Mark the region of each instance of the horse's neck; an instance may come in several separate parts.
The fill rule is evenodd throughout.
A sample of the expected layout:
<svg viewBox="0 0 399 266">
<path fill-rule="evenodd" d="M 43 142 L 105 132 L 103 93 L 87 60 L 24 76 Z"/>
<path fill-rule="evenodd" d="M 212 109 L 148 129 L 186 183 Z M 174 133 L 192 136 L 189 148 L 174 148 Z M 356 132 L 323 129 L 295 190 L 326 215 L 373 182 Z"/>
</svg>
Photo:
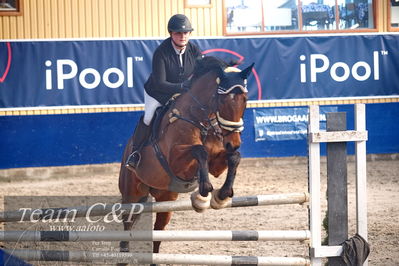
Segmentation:
<svg viewBox="0 0 399 266">
<path fill-rule="evenodd" d="M 213 98 L 216 92 L 216 84 L 215 86 L 216 76 L 210 72 L 202 77 L 197 80 L 193 85 L 190 91 L 192 95 L 191 99 L 192 103 L 193 104 L 197 104 L 198 106 L 197 100 L 202 105 L 207 107 L 209 110 L 212 106 L 213 102 Z"/>
<path fill-rule="evenodd" d="M 216 104 L 212 98 L 216 90 L 215 88 L 211 89 L 210 84 L 206 84 L 202 82 L 195 82 L 190 90 L 176 100 L 175 107 L 179 112 L 182 116 L 193 121 L 200 122 L 204 120 L 208 119 L 209 115 L 214 111 L 214 105 Z"/>
</svg>

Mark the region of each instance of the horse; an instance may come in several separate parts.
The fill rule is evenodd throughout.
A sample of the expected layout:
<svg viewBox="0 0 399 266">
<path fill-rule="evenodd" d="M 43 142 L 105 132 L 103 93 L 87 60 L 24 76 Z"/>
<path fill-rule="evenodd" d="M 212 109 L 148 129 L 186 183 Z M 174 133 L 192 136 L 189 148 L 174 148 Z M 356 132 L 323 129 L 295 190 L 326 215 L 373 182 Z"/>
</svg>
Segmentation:
<svg viewBox="0 0 399 266">
<path fill-rule="evenodd" d="M 132 148 L 132 136 L 128 141 L 123 154 L 119 176 L 119 189 L 122 196 L 122 203 L 137 203 L 147 201 L 148 196 L 152 195 L 157 202 L 166 201 L 175 201 L 180 193 L 193 192 L 198 186 L 198 190 L 191 195 L 192 205 L 199 213 L 210 206 L 215 209 L 222 208 L 234 194 L 233 187 L 236 172 L 241 156 L 238 150 L 241 144 L 240 134 L 243 129 L 243 117 L 247 101 L 247 94 L 246 81 L 254 64 L 241 71 L 215 57 L 207 56 L 198 61 L 194 70 L 191 88 L 185 91 L 166 107 L 163 115 L 158 114 L 153 121 L 157 126 L 158 130 L 153 130 L 151 138 L 141 151 L 141 160 L 133 172 L 125 167 L 125 162 Z M 172 217 L 172 212 L 162 212 L 157 214 L 153 230 L 164 230 Z M 217 178 L 227 169 L 227 175 L 225 181 L 220 189 L 214 190 L 209 178 L 208 172 Z M 124 216 L 124 230 L 131 230 L 139 215 L 128 218 Z M 129 241 L 120 241 L 120 252 L 129 252 Z M 159 253 L 160 241 L 153 241 L 153 253 Z"/>
</svg>

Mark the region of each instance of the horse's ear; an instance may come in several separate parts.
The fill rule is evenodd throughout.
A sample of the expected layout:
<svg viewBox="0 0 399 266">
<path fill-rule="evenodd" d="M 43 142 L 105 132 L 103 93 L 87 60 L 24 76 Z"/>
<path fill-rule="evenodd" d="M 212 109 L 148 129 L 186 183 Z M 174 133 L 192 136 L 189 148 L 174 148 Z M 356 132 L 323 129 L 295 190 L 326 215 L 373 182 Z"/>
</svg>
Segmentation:
<svg viewBox="0 0 399 266">
<path fill-rule="evenodd" d="M 226 76 L 226 74 L 224 70 L 224 69 L 221 68 L 217 70 L 217 73 L 218 77 L 221 77 L 219 78 L 223 80 Z"/>
<path fill-rule="evenodd" d="M 254 65 L 254 64 L 253 62 L 250 66 L 240 72 L 240 75 L 242 79 L 246 79 L 249 75 L 251 72 Z"/>
</svg>

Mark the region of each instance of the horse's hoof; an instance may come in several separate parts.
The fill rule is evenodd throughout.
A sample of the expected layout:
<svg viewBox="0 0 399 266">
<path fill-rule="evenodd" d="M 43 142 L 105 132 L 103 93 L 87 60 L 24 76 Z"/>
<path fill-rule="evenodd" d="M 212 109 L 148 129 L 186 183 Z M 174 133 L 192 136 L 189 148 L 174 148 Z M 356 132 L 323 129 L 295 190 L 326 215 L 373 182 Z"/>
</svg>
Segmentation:
<svg viewBox="0 0 399 266">
<path fill-rule="evenodd" d="M 200 213 L 209 208 L 210 206 L 211 194 L 207 194 L 209 195 L 206 197 L 201 196 L 199 192 L 197 191 L 196 191 L 191 194 L 191 199 L 192 207 L 193 207 L 195 211 Z"/>
<path fill-rule="evenodd" d="M 231 201 L 231 198 L 228 197 L 223 200 L 219 198 L 219 194 L 220 190 L 218 189 L 212 191 L 212 198 L 210 202 L 210 206 L 214 209 L 219 209 L 227 207 Z"/>
</svg>

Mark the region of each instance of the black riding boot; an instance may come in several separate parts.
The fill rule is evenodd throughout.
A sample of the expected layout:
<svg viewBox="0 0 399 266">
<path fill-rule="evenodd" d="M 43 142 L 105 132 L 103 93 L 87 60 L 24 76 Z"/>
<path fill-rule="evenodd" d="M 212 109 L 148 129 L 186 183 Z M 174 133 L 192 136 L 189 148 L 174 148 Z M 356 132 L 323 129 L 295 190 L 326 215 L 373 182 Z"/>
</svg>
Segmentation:
<svg viewBox="0 0 399 266">
<path fill-rule="evenodd" d="M 132 170 L 136 168 L 139 163 L 141 159 L 141 155 L 140 153 L 143 146 L 149 135 L 150 131 L 150 126 L 147 126 L 143 121 L 143 117 L 141 117 L 133 135 L 132 143 L 133 142 L 132 152 L 127 158 L 125 166 L 130 170 Z"/>
</svg>

